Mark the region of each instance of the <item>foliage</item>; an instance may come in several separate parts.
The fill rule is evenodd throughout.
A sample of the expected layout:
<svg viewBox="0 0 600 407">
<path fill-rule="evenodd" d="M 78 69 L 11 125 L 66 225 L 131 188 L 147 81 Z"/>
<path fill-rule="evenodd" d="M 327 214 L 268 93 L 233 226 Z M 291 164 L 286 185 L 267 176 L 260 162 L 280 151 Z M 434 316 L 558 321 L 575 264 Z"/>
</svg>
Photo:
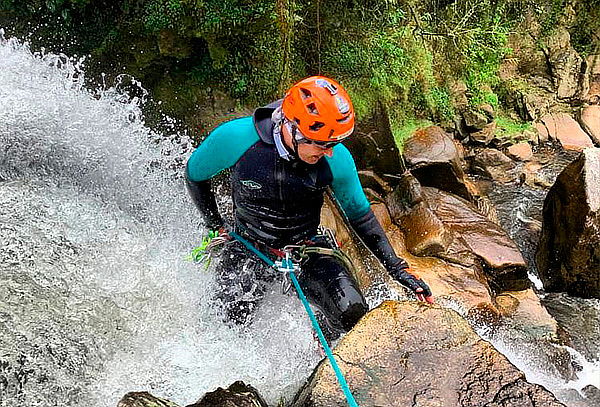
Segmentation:
<svg viewBox="0 0 600 407">
<path fill-rule="evenodd" d="M 597 47 L 591 34 L 600 24 L 600 0 L 497 0 L 490 2 L 474 0 L 100 0 L 1 0 L 0 26 L 8 22 L 24 31 L 28 30 L 28 22 L 49 21 L 48 27 L 38 26 L 42 46 L 71 54 L 91 54 L 102 70 L 125 71 L 137 77 L 162 100 L 170 114 L 190 118 L 212 90 L 220 90 L 244 105 L 262 104 L 279 97 L 291 82 L 312 74 L 331 75 L 348 88 L 360 119 L 368 119 L 377 104 L 383 104 L 400 141 L 404 130 L 420 120 L 437 122 L 452 121 L 456 112 L 456 102 L 449 88 L 450 79 L 465 82 L 469 104 L 476 106 L 485 102 L 499 108 L 498 94 L 501 89 L 498 73 L 500 63 L 510 51 L 507 46 L 508 36 L 518 21 L 526 15 L 538 16 L 546 32 L 566 17 L 566 3 L 572 4 L 576 11 L 571 30 L 578 51 L 590 53 Z"/>
<path fill-rule="evenodd" d="M 519 136 L 524 132 L 533 130 L 533 126 L 531 122 L 524 122 L 515 120 L 507 116 L 500 115 L 495 118 L 497 126 L 496 136 L 502 139 L 512 139 Z"/>
</svg>

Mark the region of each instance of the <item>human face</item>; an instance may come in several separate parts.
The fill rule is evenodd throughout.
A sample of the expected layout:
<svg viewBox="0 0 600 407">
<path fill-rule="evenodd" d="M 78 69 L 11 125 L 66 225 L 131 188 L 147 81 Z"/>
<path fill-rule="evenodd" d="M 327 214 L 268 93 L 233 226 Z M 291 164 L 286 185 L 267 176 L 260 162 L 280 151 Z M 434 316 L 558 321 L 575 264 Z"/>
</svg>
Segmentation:
<svg viewBox="0 0 600 407">
<path fill-rule="evenodd" d="M 331 157 L 333 154 L 333 148 L 338 142 L 328 142 L 322 143 L 307 139 L 303 137 L 297 128 L 294 130 L 291 124 L 285 123 L 282 127 L 282 132 L 284 141 L 291 149 L 293 144 L 292 139 L 295 136 L 298 147 L 298 157 L 303 161 L 309 164 L 316 164 L 323 156 L 327 156 Z"/>
</svg>

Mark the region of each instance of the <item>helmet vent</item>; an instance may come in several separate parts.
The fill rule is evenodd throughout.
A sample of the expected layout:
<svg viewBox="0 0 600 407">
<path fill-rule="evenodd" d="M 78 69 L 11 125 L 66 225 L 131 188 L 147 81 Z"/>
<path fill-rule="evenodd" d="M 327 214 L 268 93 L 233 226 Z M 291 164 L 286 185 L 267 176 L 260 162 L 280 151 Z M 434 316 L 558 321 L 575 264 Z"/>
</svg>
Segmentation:
<svg viewBox="0 0 600 407">
<path fill-rule="evenodd" d="M 312 94 L 309 89 L 304 88 L 300 88 L 300 90 L 302 97 L 303 100 L 310 98 L 312 95 Z"/>
<path fill-rule="evenodd" d="M 316 121 L 311 125 L 309 127 L 310 130 L 313 131 L 317 131 L 322 128 L 325 124 L 321 122 Z"/>
<path fill-rule="evenodd" d="M 346 116 L 341 119 L 337 119 L 335 120 L 339 123 L 345 123 L 349 121 L 351 117 L 351 115 L 348 115 Z"/>
<path fill-rule="evenodd" d="M 312 114 L 317 115 L 319 114 L 319 112 L 317 108 L 315 103 L 311 103 L 307 105 L 307 107 L 308 111 Z"/>
</svg>

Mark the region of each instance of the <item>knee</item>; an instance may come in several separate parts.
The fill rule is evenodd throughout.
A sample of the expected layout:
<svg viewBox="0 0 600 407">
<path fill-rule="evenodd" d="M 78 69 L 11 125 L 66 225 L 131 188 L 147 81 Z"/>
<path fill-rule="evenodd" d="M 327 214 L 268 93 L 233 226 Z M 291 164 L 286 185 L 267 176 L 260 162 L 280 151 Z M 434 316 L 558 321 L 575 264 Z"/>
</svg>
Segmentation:
<svg viewBox="0 0 600 407">
<path fill-rule="evenodd" d="M 361 318 L 365 315 L 368 310 L 368 307 L 364 298 L 358 291 L 357 291 L 354 298 L 349 299 L 342 304 L 340 304 L 340 310 L 339 321 L 342 327 L 346 332 L 352 329 Z"/>
</svg>

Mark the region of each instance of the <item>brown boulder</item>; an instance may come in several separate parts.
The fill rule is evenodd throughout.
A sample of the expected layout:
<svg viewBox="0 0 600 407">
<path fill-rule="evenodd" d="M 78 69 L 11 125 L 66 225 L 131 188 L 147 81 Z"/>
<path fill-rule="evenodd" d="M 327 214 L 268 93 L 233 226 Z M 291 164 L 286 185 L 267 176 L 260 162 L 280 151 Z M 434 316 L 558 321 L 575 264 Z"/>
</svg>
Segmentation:
<svg viewBox="0 0 600 407">
<path fill-rule="evenodd" d="M 564 149 L 567 150 L 582 151 L 584 148 L 593 147 L 593 143 L 589 136 L 585 133 L 581 127 L 569 114 L 563 113 L 556 113 L 544 116 L 541 120 L 547 129 L 549 134 L 550 138 L 558 140 Z"/>
<path fill-rule="evenodd" d="M 416 405 L 424 407 L 469 407 L 534 406 L 555 407 L 564 406 L 549 392 L 540 386 L 528 383 L 524 375 L 501 354 L 476 334 L 465 320 L 453 311 L 412 302 L 399 302 L 387 301 L 367 314 L 341 341 L 335 349 L 336 358 L 358 403 L 363 407 Z M 340 389 L 330 364 L 324 360 L 292 403 L 294 407 L 323 407 L 346 406 L 346 401 Z"/>
<path fill-rule="evenodd" d="M 463 169 L 462 153 L 456 146 L 453 139 L 441 127 L 431 126 L 415 132 L 409 140 L 405 143 L 403 155 L 408 168 L 422 185 L 435 187 L 458 195 L 471 201 L 472 197 L 465 183 L 465 175 Z"/>
<path fill-rule="evenodd" d="M 575 296 L 600 298 L 600 235 L 600 148 L 585 149 L 580 156 L 563 170 L 550 190 L 544 202 L 542 234 L 536 255 L 536 260 L 538 271 L 547 291 L 565 291 Z"/>
<path fill-rule="evenodd" d="M 403 230 L 405 237 L 405 244 L 409 252 L 417 256 L 435 255 L 446 251 L 450 241 L 450 236 L 443 224 L 431 210 L 423 199 L 421 183 L 408 171 L 402 176 L 397 188 L 386 197 L 391 219 Z"/>
<path fill-rule="evenodd" d="M 530 144 L 527 142 L 521 142 L 516 144 L 512 145 L 507 149 L 507 153 L 510 158 L 516 159 L 520 161 L 526 161 L 532 158 L 533 155 L 533 151 Z"/>
<path fill-rule="evenodd" d="M 498 150 L 490 148 L 481 148 L 479 149 L 474 149 L 471 154 L 467 159 L 470 164 L 470 172 L 473 174 L 488 178 L 498 182 L 513 182 L 517 176 L 510 171 L 515 168 L 516 164 L 508 157 L 505 154 Z"/>
<path fill-rule="evenodd" d="M 495 121 L 494 122 L 487 124 L 483 129 L 470 133 L 469 137 L 473 141 L 480 144 L 487 145 L 493 140 L 496 134 L 497 125 Z"/>
<path fill-rule="evenodd" d="M 582 127 L 597 145 L 600 145 L 600 105 L 590 105 L 592 106 L 587 106 L 582 109 L 579 117 L 579 121 Z"/>
<path fill-rule="evenodd" d="M 463 199 L 433 188 L 423 187 L 423 194 L 430 208 L 452 234 L 452 240 L 447 252 L 438 255 L 451 262 L 467 266 L 480 265 L 493 288 L 499 291 L 510 290 L 522 290 L 529 287 L 529 281 L 526 274 L 526 263 L 517 246 L 501 227 L 490 221 L 471 204 Z"/>
<path fill-rule="evenodd" d="M 147 392 L 130 392 L 125 395 L 118 403 L 117 407 L 179 407 L 178 405 L 168 400 L 156 397 Z"/>
</svg>

